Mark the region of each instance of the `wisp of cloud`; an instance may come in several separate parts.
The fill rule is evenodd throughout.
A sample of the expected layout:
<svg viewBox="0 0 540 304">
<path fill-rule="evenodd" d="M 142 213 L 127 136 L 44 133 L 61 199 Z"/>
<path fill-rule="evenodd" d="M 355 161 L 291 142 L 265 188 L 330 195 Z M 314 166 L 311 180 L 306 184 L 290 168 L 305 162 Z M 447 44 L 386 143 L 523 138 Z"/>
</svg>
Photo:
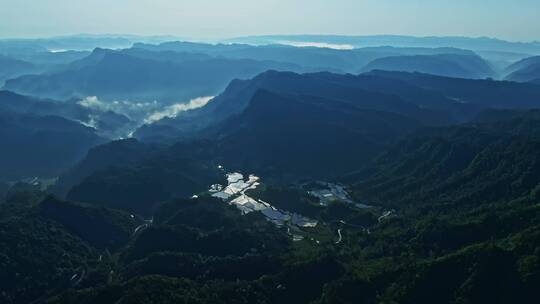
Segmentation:
<svg viewBox="0 0 540 304">
<path fill-rule="evenodd" d="M 186 111 L 191 110 L 205 106 L 210 100 L 214 98 L 214 96 L 207 96 L 205 97 L 199 97 L 191 100 L 187 103 L 179 103 L 168 106 L 161 110 L 153 113 L 148 116 L 144 121 L 144 123 L 149 124 L 160 120 L 167 117 L 172 118 L 176 117 L 180 113 Z"/>
</svg>

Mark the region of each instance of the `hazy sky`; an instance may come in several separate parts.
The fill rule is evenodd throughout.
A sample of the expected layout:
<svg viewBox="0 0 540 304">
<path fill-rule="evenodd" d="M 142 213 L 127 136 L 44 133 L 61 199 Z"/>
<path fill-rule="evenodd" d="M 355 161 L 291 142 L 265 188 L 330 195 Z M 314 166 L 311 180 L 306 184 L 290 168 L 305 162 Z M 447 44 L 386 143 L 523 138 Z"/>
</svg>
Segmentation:
<svg viewBox="0 0 540 304">
<path fill-rule="evenodd" d="M 487 36 L 515 40 L 540 40 L 540 0 L 211 0 L 7 0 L 0 0 L 0 37 L 35 37 L 81 33 L 118 33 L 153 35 L 172 35 L 188 37 L 215 38 L 262 34 L 338 34 L 359 35 L 382 34 L 401 34 L 421 36 L 434 35 Z"/>
</svg>

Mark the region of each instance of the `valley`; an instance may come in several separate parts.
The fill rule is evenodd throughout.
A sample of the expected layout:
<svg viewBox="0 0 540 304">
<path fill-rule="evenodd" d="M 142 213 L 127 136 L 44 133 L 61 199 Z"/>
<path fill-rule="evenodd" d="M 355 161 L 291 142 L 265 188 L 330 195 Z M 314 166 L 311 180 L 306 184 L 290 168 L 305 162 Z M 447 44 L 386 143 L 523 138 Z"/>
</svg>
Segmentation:
<svg viewBox="0 0 540 304">
<path fill-rule="evenodd" d="M 0 62 L 10 68 L 0 73 L 0 141 L 0 303 L 34 303 L 216 303 L 260 304 L 279 303 L 343 304 L 350 303 L 537 303 L 540 280 L 540 92 L 535 75 L 540 47 L 537 42 L 521 43 L 485 38 L 311 35 L 254 36 L 205 41 L 163 37 L 121 36 L 84 36 L 0 41 Z"/>
</svg>

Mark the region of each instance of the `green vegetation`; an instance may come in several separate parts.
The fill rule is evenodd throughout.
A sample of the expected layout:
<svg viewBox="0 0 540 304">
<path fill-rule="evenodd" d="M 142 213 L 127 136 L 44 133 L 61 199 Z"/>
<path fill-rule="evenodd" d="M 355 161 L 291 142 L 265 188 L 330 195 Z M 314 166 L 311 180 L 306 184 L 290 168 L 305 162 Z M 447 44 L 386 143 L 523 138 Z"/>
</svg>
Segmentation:
<svg viewBox="0 0 540 304">
<path fill-rule="evenodd" d="M 540 109 L 540 90 L 540 57 L 527 58 L 512 65 L 504 72 L 511 81 L 496 81 L 504 63 L 538 52 L 538 46 L 519 44 L 524 54 L 504 52 L 519 45 L 485 38 L 479 40 L 428 38 L 420 40 L 432 45 L 476 46 L 490 62 L 470 51 L 453 48 L 397 47 L 366 47 L 348 50 L 259 44 L 258 39 L 286 43 L 372 44 L 383 40 L 415 45 L 422 41 L 405 37 L 363 37 L 307 36 L 240 38 L 256 45 L 167 42 L 157 45 L 140 43 L 121 50 L 139 38 L 76 36 L 51 39 L 0 41 L 0 84 L 6 80 L 5 87 L 31 96 L 0 90 L 0 304 L 69 303 L 281 303 L 308 304 L 361 303 L 401 304 L 538 303 L 540 293 Z M 165 37 L 146 37 L 147 43 L 161 41 Z M 93 51 L 68 51 L 74 47 Z M 115 51 L 96 47 L 115 46 Z M 355 75 L 361 68 L 371 72 Z"/>
<path fill-rule="evenodd" d="M 248 192 L 248 196 L 268 202 L 279 209 L 303 215 L 318 221 L 316 227 L 277 226 L 257 211 L 243 215 L 237 208 L 203 192 L 193 199 L 171 199 L 165 196 L 148 208 L 131 210 L 134 214 L 110 208 L 130 209 L 141 205 L 97 204 L 90 205 L 61 201 L 32 186 L 18 184 L 5 191 L 0 210 L 0 296 L 3 303 L 27 303 L 37 300 L 52 303 L 412 303 L 536 303 L 539 295 L 540 273 L 540 203 L 539 198 L 540 170 L 540 123 L 538 111 L 512 113 L 491 112 L 468 125 L 423 129 L 382 154 L 368 167 L 340 180 L 352 194 L 351 201 L 335 199 L 323 204 L 308 192 L 315 184 L 264 184 Z M 189 173 L 198 168 L 216 168 L 202 160 L 180 167 L 185 156 L 179 153 L 176 158 L 148 159 L 137 164 L 145 164 L 144 181 L 165 176 L 175 168 L 187 168 Z M 356 207 L 353 202 L 368 202 L 369 208 Z M 85 181 L 99 178 L 100 171 Z M 176 146 L 177 151 L 184 151 L 186 146 Z M 219 175 L 200 173 L 213 178 Z"/>
</svg>

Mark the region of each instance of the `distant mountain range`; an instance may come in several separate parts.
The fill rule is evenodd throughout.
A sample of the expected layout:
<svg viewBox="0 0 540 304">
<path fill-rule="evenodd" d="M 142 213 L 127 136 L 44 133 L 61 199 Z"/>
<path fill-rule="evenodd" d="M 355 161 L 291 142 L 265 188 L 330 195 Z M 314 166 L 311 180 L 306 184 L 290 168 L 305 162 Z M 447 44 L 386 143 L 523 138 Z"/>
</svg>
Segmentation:
<svg viewBox="0 0 540 304">
<path fill-rule="evenodd" d="M 425 47 L 429 48 L 444 47 L 453 47 L 478 51 L 498 51 L 524 53 L 535 54 L 540 54 L 540 42 L 513 42 L 497 39 L 485 37 L 472 38 L 468 37 L 416 37 L 410 36 L 388 35 L 358 36 L 323 35 L 273 35 L 269 36 L 255 36 L 243 37 L 232 39 L 229 41 L 242 43 L 267 44 L 282 42 L 314 42 L 341 45 L 347 44 L 356 47 L 384 46 L 409 47 Z"/>
<path fill-rule="evenodd" d="M 319 35 L 276 35 L 272 36 L 258 36 L 242 37 L 228 40 L 229 42 L 238 43 L 245 43 L 257 45 L 278 44 L 283 44 L 308 47 L 323 47 L 341 49 L 354 49 L 386 46 L 390 46 L 398 48 L 440 48 L 451 47 L 461 49 L 472 50 L 490 63 L 495 68 L 496 72 L 502 75 L 505 68 L 509 65 L 524 58 L 540 54 L 540 42 L 513 42 L 484 37 L 473 38 L 469 37 L 420 37 L 389 35 L 361 36 Z"/>
<path fill-rule="evenodd" d="M 453 47 L 478 51 L 492 51 L 526 53 L 536 54 L 540 52 L 540 42 L 514 42 L 486 37 L 474 37 L 440 36 L 423 37 L 390 35 L 353 36 L 335 35 L 260 35 L 218 40 L 212 42 L 235 43 L 244 43 L 260 45 L 269 44 L 282 44 L 286 42 L 298 42 L 325 43 L 329 45 L 350 45 L 356 48 L 365 47 L 393 46 L 398 47 L 420 47 L 424 48 Z M 48 50 L 91 50 L 97 47 L 118 49 L 131 47 L 134 43 L 160 43 L 170 41 L 189 40 L 185 38 L 170 36 L 111 35 L 82 35 L 61 36 L 35 39 L 0 39 L 0 54 L 4 50 L 10 50 L 19 52 L 23 50 L 41 51 Z"/>
<path fill-rule="evenodd" d="M 4 68 L 2 72 L 11 71 L 8 76 L 1 75 L 0 82 L 12 78 L 22 75 L 43 73 L 51 70 L 57 67 L 88 56 L 91 52 L 79 49 L 89 49 L 91 50 L 100 45 L 100 43 L 80 40 L 79 43 L 87 44 L 87 47 L 78 48 L 76 40 L 78 39 L 73 38 L 73 44 L 66 42 L 72 38 L 60 39 L 57 40 L 51 39 L 0 39 L 0 60 L 15 60 L 19 62 L 25 62 L 24 66 L 14 66 L 8 65 L 3 61 L 2 65 Z"/>
<path fill-rule="evenodd" d="M 295 72 L 330 71 L 355 73 L 372 68 L 395 70 L 421 71 L 441 75 L 471 78 L 496 77 L 494 72 L 487 63 L 470 51 L 452 48 L 408 48 L 378 47 L 348 50 L 337 50 L 326 48 L 303 48 L 281 45 L 255 46 L 239 44 L 226 45 L 183 42 L 168 42 L 157 45 L 140 43 L 129 49 L 113 50 L 97 48 L 91 53 L 82 52 L 32 53 L 21 57 L 34 61 L 41 71 L 7 80 L 4 89 L 22 94 L 62 100 L 74 100 L 78 102 L 92 97 L 93 102 L 86 102 L 87 107 L 96 107 L 125 116 L 133 123 L 122 123 L 125 127 L 114 130 L 98 130 L 110 138 L 127 137 L 137 126 L 147 122 L 155 111 L 157 119 L 172 117 L 185 110 L 165 109 L 189 103 L 191 99 L 219 95 L 233 79 L 248 79 L 267 70 L 291 71 Z M 413 58 L 416 65 L 404 64 Z M 16 75 L 27 73 L 20 69 Z"/>
<path fill-rule="evenodd" d="M 328 48 L 306 47 L 297 47 L 280 44 L 254 46 L 245 44 L 218 44 L 214 45 L 208 44 L 185 42 L 167 42 L 158 45 L 140 44 L 135 44 L 134 48 L 142 48 L 157 51 L 164 51 L 187 52 L 207 54 L 213 56 L 239 59 L 240 58 L 258 60 L 267 60 L 292 63 L 300 65 L 307 69 L 322 71 L 331 71 L 357 73 L 364 66 L 373 60 L 384 57 L 393 56 L 416 55 L 456 54 L 467 55 L 474 55 L 474 53 L 467 50 L 448 47 L 442 48 L 407 48 L 391 47 L 385 46 L 346 50 L 339 50 Z"/>
<path fill-rule="evenodd" d="M 161 54 L 151 54 L 134 51 L 116 51 L 96 49 L 92 54 L 81 60 L 73 62 L 60 70 L 40 75 L 23 76 L 6 82 L 5 89 L 10 90 L 23 94 L 35 95 L 58 99 L 67 99 L 75 97 L 82 98 L 89 96 L 97 96 L 101 99 L 110 100 L 126 100 L 136 102 L 144 101 L 151 102 L 158 99 L 161 103 L 173 103 L 186 102 L 195 97 L 208 96 L 220 92 L 231 79 L 251 77 L 268 69 L 301 70 L 299 66 L 274 62 L 239 59 L 235 60 L 229 59 L 209 58 L 203 59 L 199 56 L 192 58 L 188 56 L 176 56 L 177 60 L 169 59 Z"/>
<path fill-rule="evenodd" d="M 157 42 L 170 40 L 173 37 L 146 37 L 130 35 L 73 35 L 69 36 L 62 36 L 46 38 L 26 39 L 0 39 L 0 53 L 7 52 L 18 54 L 32 52 L 41 52 L 52 51 L 56 52 L 69 50 L 78 51 L 88 51 L 98 47 L 115 49 L 122 48 L 129 48 L 136 42 Z"/>
<path fill-rule="evenodd" d="M 448 46 L 432 48 L 422 47 L 397 47 L 381 46 L 352 49 L 338 49 L 315 47 L 298 47 L 283 45 L 211 44 L 186 42 L 165 42 L 158 44 L 135 42 L 133 47 L 120 50 L 95 49 L 92 53 L 82 51 L 48 52 L 46 47 L 33 44 L 29 41 L 3 41 L 5 54 L 12 54 L 21 47 L 36 46 L 18 54 L 14 70 L 5 75 L 6 82 L 4 89 L 27 95 L 33 95 L 61 100 L 73 98 L 82 99 L 92 95 L 107 102 L 118 100 L 132 102 L 154 102 L 169 104 L 187 103 L 192 98 L 216 95 L 223 91 L 228 83 L 235 78 L 246 79 L 270 69 L 276 70 L 300 72 L 326 71 L 356 73 L 373 69 L 422 72 L 445 76 L 469 78 L 499 77 L 500 67 L 487 62 L 471 51 Z M 107 45 L 119 37 L 105 37 L 106 42 L 100 42 L 99 37 L 82 37 L 81 43 Z M 158 38 L 138 41 L 160 42 Z M 77 39 L 69 38 L 70 43 L 76 43 Z M 504 60 L 499 58 L 503 52 L 499 52 L 496 60 Z M 29 63 L 26 67 L 21 65 L 22 61 Z"/>
</svg>

